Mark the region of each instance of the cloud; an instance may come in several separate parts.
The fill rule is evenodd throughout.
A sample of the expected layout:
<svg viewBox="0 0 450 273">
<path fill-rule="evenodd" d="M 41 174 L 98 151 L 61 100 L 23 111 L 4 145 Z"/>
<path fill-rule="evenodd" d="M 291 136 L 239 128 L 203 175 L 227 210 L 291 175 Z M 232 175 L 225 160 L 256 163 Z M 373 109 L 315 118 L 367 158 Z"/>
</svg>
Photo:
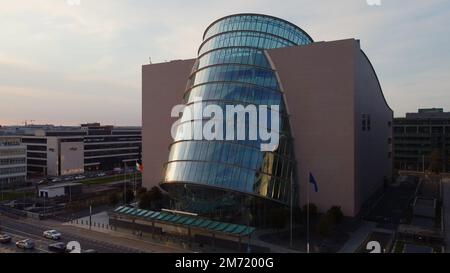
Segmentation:
<svg viewBox="0 0 450 273">
<path fill-rule="evenodd" d="M 271 0 L 183 1 L 179 0 L 155 1 L 130 0 L 126 1 L 97 0 L 93 1 L 82 0 L 80 6 L 68 6 L 65 0 L 16 1 L 0 0 L 0 42 L 0 94 L 8 93 L 8 100 L 0 99 L 0 116 L 2 120 L 6 114 L 12 120 L 19 112 L 6 113 L 12 104 L 27 105 L 20 108 L 21 119 L 32 116 L 42 120 L 53 120 L 57 123 L 76 122 L 82 118 L 93 120 L 138 124 L 141 118 L 140 109 L 141 65 L 147 63 L 150 56 L 154 62 L 195 57 L 205 28 L 216 19 L 229 14 L 247 12 L 270 14 L 288 20 L 304 29 L 317 41 L 350 38 L 361 39 L 361 45 L 374 65 L 389 103 L 398 116 L 407 111 L 413 111 L 424 104 L 444 107 L 450 110 L 450 100 L 445 99 L 450 87 L 448 78 L 450 58 L 448 51 L 450 47 L 450 8 L 447 0 L 418 1 L 383 1 L 380 7 L 369 7 L 365 0 L 285 0 L 282 5 Z M 41 111 L 33 106 L 33 100 L 38 101 L 47 110 Z M 52 109 L 57 109 L 58 116 L 50 115 Z M 36 96 L 40 91 L 43 95 L 44 100 Z M 81 108 L 84 113 L 77 113 Z"/>
</svg>

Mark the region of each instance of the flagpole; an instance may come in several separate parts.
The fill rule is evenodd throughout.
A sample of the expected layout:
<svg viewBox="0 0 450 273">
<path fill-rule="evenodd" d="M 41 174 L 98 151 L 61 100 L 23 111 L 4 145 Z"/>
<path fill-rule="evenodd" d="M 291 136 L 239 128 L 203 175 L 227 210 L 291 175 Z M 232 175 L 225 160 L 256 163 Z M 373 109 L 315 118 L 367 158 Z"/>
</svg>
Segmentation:
<svg viewBox="0 0 450 273">
<path fill-rule="evenodd" d="M 310 215 L 310 211 L 309 213 L 310 207 L 310 203 L 309 192 L 310 190 L 309 183 L 310 185 L 309 176 L 308 174 L 307 183 L 307 246 L 306 244 L 307 250 L 308 255 L 310 252 L 310 245 L 309 238 L 310 240 L 309 233 L 309 224 L 310 218 L 309 220 Z"/>
<path fill-rule="evenodd" d="M 291 172 L 290 187 L 290 223 L 290 248 L 293 248 L 293 172 Z"/>
</svg>

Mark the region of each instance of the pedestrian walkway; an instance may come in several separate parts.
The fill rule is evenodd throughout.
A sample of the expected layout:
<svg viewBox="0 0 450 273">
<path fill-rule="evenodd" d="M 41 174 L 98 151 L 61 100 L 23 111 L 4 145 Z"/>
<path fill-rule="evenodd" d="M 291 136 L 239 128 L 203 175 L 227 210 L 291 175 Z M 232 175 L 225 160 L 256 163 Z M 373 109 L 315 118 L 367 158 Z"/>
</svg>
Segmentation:
<svg viewBox="0 0 450 273">
<path fill-rule="evenodd" d="M 265 235 L 289 231 L 289 229 L 284 230 L 280 231 L 281 230 L 267 229 L 261 229 L 253 233 L 251 241 L 252 244 L 268 248 L 274 253 L 301 253 L 301 251 L 292 249 L 288 247 L 288 245 L 285 247 L 278 245 L 273 244 L 262 240 L 260 238 Z"/>
<path fill-rule="evenodd" d="M 366 239 L 372 231 L 376 228 L 377 224 L 378 223 L 372 222 L 367 222 L 367 221 L 362 223 L 362 224 L 356 231 L 351 234 L 349 239 L 345 244 L 339 251 L 339 253 L 355 253 L 357 250 Z"/>
<path fill-rule="evenodd" d="M 95 232 L 107 234 L 119 238 L 124 238 L 141 243 L 146 243 L 163 248 L 169 248 L 175 250 L 172 252 L 182 252 L 186 253 L 199 252 L 221 252 L 225 253 L 230 251 L 217 247 L 213 248 L 212 246 L 199 246 L 198 244 L 192 243 L 190 247 L 188 242 L 178 242 L 171 236 L 164 236 L 158 235 L 152 236 L 151 234 L 143 233 L 134 233 L 134 230 L 114 227 L 109 224 L 109 219 L 107 211 L 92 215 L 91 221 L 92 225 L 89 225 L 89 216 L 73 220 L 62 224 L 62 225 L 67 226 L 75 227 Z"/>
</svg>

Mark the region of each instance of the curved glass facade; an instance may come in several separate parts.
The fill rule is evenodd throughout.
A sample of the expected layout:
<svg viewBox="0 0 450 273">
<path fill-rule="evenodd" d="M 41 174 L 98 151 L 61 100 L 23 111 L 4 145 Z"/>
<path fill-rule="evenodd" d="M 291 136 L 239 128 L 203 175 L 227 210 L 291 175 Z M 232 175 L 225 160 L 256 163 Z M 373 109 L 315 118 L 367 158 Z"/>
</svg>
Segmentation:
<svg viewBox="0 0 450 273">
<path fill-rule="evenodd" d="M 203 211 L 212 210 L 221 210 L 221 214 L 228 214 L 238 213 L 237 209 L 247 197 L 274 201 L 279 204 L 288 204 L 290 199 L 290 180 L 294 171 L 294 158 L 289 123 L 283 98 L 276 75 L 264 53 L 265 49 L 302 45 L 311 43 L 312 39 L 302 30 L 289 22 L 269 16 L 250 14 L 239 14 L 220 19 L 209 26 L 204 35 L 204 40 L 199 49 L 198 58 L 188 82 L 184 98 L 185 104 L 190 107 L 200 103 L 205 105 L 212 104 L 218 105 L 224 109 L 226 105 L 278 105 L 280 116 L 280 139 L 278 148 L 272 152 L 264 152 L 260 150 L 261 140 L 184 140 L 182 134 L 182 126 L 190 126 L 194 119 L 183 117 L 175 141 L 171 146 L 169 158 L 165 168 L 164 179 L 161 186 L 177 198 L 182 209 Z M 196 101 L 200 96 L 202 101 Z"/>
</svg>

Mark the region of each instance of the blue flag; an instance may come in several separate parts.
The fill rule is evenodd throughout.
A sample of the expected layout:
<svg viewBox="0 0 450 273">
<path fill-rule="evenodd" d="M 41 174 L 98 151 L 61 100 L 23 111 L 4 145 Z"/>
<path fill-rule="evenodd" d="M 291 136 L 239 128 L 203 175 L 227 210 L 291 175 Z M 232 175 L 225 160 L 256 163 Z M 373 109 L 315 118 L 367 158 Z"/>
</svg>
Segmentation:
<svg viewBox="0 0 450 273">
<path fill-rule="evenodd" d="M 315 193 L 316 192 L 318 192 L 318 186 L 316 181 L 313 175 L 311 174 L 313 173 L 309 173 L 309 183 L 313 184 L 314 186 Z"/>
</svg>

